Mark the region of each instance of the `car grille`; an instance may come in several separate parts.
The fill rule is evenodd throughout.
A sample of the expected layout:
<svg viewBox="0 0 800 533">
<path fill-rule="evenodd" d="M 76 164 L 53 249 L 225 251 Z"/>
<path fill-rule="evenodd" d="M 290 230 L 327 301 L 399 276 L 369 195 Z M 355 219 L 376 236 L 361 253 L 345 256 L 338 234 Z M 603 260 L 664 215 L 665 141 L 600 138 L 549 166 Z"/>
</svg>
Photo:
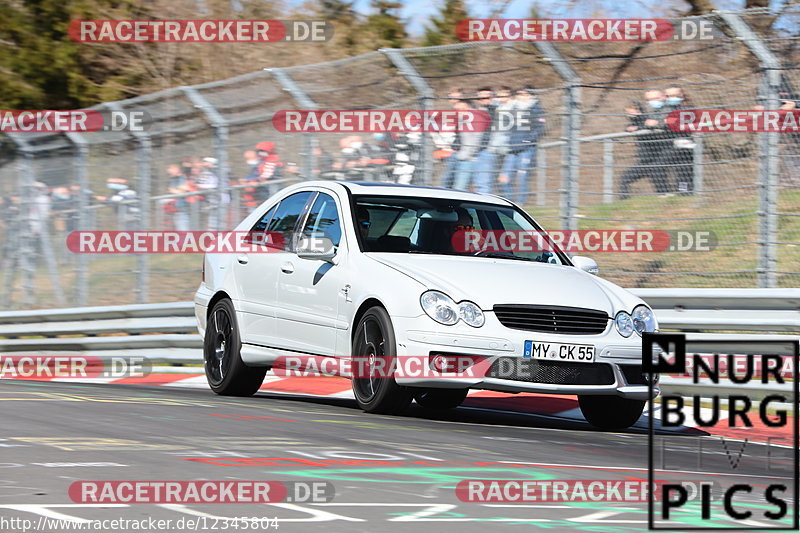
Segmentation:
<svg viewBox="0 0 800 533">
<path fill-rule="evenodd" d="M 499 321 L 508 328 L 530 331 L 576 335 L 591 335 L 604 333 L 610 318 L 605 312 L 597 310 L 572 307 L 525 305 L 505 304 L 507 305 L 494 305 L 493 310 Z"/>
<path fill-rule="evenodd" d="M 612 385 L 615 381 L 611 365 L 603 363 L 572 363 L 545 361 L 512 357 L 499 357 L 492 364 L 486 376 L 499 379 L 528 382 L 562 385 Z"/>
</svg>

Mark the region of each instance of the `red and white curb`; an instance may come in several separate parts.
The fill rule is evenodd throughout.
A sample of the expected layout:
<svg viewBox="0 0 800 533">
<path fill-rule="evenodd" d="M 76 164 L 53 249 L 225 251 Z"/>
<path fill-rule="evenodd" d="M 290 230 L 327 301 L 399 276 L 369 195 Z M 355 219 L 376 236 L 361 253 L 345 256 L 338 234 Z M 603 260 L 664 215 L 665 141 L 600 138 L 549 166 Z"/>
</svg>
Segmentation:
<svg viewBox="0 0 800 533">
<path fill-rule="evenodd" d="M 481 390 L 471 390 L 463 406 L 472 409 L 481 409 L 518 414 L 529 414 L 569 420 L 584 421 L 575 396 L 528 393 L 513 394 Z M 350 382 L 347 378 L 313 376 L 305 377 L 287 377 L 267 375 L 259 391 L 280 395 L 348 399 L 354 399 Z M 4 377 L 0 379 L 81 383 L 140 385 L 208 389 L 206 377 L 192 368 L 182 368 L 181 372 L 155 373 L 140 377 L 116 378 L 54 378 L 38 377 L 34 378 Z M 757 417 L 751 417 L 754 423 L 752 428 L 726 427 L 727 410 L 721 410 L 719 422 L 712 428 L 701 428 L 695 423 L 693 407 L 687 405 L 683 410 L 686 425 L 664 430 L 679 433 L 703 431 L 728 438 L 764 442 L 776 438 L 776 429 L 781 429 L 780 435 L 790 445 L 792 441 L 792 419 L 782 428 L 770 428 L 763 425 Z M 647 409 L 634 427 L 645 429 L 649 426 L 647 415 L 656 413 L 662 407 L 655 405 L 651 414 Z M 712 411 L 702 407 L 699 414 L 707 420 Z"/>
</svg>

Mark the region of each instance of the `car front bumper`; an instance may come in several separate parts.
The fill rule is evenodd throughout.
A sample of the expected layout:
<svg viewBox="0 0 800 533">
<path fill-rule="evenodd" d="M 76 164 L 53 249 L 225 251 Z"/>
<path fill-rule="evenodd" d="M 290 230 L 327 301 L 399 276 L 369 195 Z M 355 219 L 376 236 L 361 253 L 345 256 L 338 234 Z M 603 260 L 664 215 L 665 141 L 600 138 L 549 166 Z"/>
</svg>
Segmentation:
<svg viewBox="0 0 800 533">
<path fill-rule="evenodd" d="M 468 370 L 457 374 L 439 375 L 434 372 L 425 372 L 423 376 L 397 372 L 394 379 L 404 386 L 443 388 L 472 388 L 514 393 L 523 392 L 575 395 L 615 395 L 629 399 L 646 400 L 651 398 L 651 388 L 641 371 L 642 357 L 641 339 L 636 333 L 627 339 L 618 334 L 611 321 L 601 335 L 564 335 L 517 330 L 502 326 L 492 312 L 486 312 L 486 325 L 475 329 L 462 323 L 452 326 L 439 325 L 424 314 L 414 318 L 392 317 L 399 356 L 421 357 L 428 361 L 438 353 L 452 358 L 457 355 L 474 357 L 484 361 L 472 374 Z M 522 357 L 525 340 L 557 343 L 593 345 L 596 353 L 594 363 L 546 361 Z M 658 395 L 659 389 L 656 382 L 653 387 L 652 396 Z M 505 367 L 513 371 L 501 371 Z"/>
</svg>

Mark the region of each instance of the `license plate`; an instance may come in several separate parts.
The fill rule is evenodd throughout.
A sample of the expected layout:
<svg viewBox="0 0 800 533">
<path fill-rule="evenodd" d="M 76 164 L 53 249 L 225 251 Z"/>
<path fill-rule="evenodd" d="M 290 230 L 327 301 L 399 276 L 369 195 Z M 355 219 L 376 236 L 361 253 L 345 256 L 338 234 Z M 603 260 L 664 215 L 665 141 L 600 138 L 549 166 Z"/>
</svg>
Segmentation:
<svg viewBox="0 0 800 533">
<path fill-rule="evenodd" d="M 525 341 L 524 347 L 523 358 L 529 358 L 556 361 L 569 362 L 579 362 L 590 363 L 595 361 L 595 347 L 591 345 L 572 344 L 548 342 L 543 342 Z"/>
</svg>

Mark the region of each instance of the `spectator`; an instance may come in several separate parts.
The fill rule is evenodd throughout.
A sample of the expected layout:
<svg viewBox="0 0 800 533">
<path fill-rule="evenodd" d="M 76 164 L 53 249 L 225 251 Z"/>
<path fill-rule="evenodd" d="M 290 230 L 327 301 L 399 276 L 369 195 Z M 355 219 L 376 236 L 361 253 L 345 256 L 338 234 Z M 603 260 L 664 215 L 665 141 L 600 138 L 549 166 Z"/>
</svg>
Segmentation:
<svg viewBox="0 0 800 533">
<path fill-rule="evenodd" d="M 245 150 L 243 155 L 247 169 L 245 176 L 242 180 L 242 183 L 246 183 L 258 181 L 259 176 L 258 169 L 260 162 L 256 150 Z"/>
<path fill-rule="evenodd" d="M 257 154 L 260 160 L 258 171 L 259 181 L 262 185 L 260 189 L 262 201 L 270 197 L 278 191 L 278 187 L 268 183 L 280 178 L 281 164 L 280 158 L 275 152 L 275 142 L 265 141 L 256 145 Z"/>
<path fill-rule="evenodd" d="M 33 186 L 33 191 L 32 204 L 29 210 L 29 217 L 31 232 L 35 235 L 39 235 L 45 230 L 44 226 L 47 222 L 50 215 L 51 205 L 51 201 L 45 184 L 41 182 L 36 182 Z"/>
<path fill-rule="evenodd" d="M 186 196 L 164 200 L 164 211 L 172 214 L 173 218 L 174 228 L 179 231 L 189 231 L 190 225 L 188 207 L 189 209 L 189 201 Z M 180 166 L 175 164 L 167 166 L 168 188 L 169 194 L 181 194 L 196 191 L 195 183 L 185 176 Z"/>
<path fill-rule="evenodd" d="M 262 201 L 259 185 L 260 181 L 259 168 L 261 161 L 256 150 L 246 150 L 243 154 L 244 159 L 247 170 L 243 178 L 239 179 L 239 185 L 248 186 L 242 190 L 242 202 L 248 211 L 258 206 Z"/>
<path fill-rule="evenodd" d="M 530 172 L 536 161 L 537 142 L 543 135 L 545 122 L 544 113 L 538 99 L 534 94 L 534 90 L 530 85 L 517 90 L 513 107 L 514 124 L 509 137 L 509 147 L 502 170 L 498 180 L 503 186 L 503 195 L 522 205 L 526 203 L 528 195 L 528 181 Z M 514 195 L 515 184 L 517 193 Z"/>
<path fill-rule="evenodd" d="M 481 139 L 482 132 L 470 131 L 457 131 L 457 144 L 459 148 L 455 156 L 457 161 L 455 171 L 455 180 L 453 184 L 453 188 L 463 190 L 468 188 L 474 167 L 474 163 L 478 150 Z M 462 96 L 453 104 L 453 108 L 458 111 L 473 111 L 472 105 Z"/>
<path fill-rule="evenodd" d="M 317 142 L 312 149 L 312 153 L 315 159 L 316 167 L 312 170 L 312 174 L 324 178 L 326 173 L 333 171 L 333 156 L 322 148 Z"/>
<path fill-rule="evenodd" d="M 796 186 L 800 183 L 800 132 L 794 131 L 790 131 L 781 136 L 781 150 L 782 156 L 780 160 L 780 182 L 785 185 Z M 782 75 L 781 78 L 781 83 L 778 89 L 778 97 L 780 101 L 779 109 L 783 111 L 792 111 L 796 113 L 800 99 L 794 90 L 788 79 Z"/>
<path fill-rule="evenodd" d="M 370 142 L 365 143 L 365 152 L 368 157 L 368 162 L 371 178 L 380 181 L 391 181 L 392 161 L 394 154 L 394 144 L 392 135 L 382 132 L 374 132 Z"/>
<path fill-rule="evenodd" d="M 73 204 L 70 189 L 65 186 L 60 186 L 52 189 L 51 195 L 52 209 L 54 214 L 53 223 L 55 231 L 59 234 L 64 234 L 75 230 L 74 223 L 74 219 L 71 215 Z"/>
<path fill-rule="evenodd" d="M 648 109 L 644 116 L 643 127 L 649 132 L 638 137 L 639 141 L 644 144 L 643 151 L 645 166 L 642 170 L 647 172 L 640 172 L 639 178 L 632 179 L 634 174 L 629 177 L 632 181 L 622 180 L 620 195 L 621 199 L 628 198 L 628 187 L 631 182 L 647 175 L 651 178 L 656 192 L 660 194 L 667 194 L 671 192 L 668 179 L 668 161 L 673 143 L 673 139 L 667 128 L 665 120 L 667 116 L 665 94 L 660 90 L 647 90 L 644 94 Z M 642 129 L 640 125 L 637 129 Z"/>
<path fill-rule="evenodd" d="M 490 193 L 492 189 L 492 185 L 494 174 L 496 157 L 494 151 L 490 149 L 496 117 L 495 114 L 496 106 L 493 100 L 493 92 L 491 88 L 485 87 L 478 90 L 477 97 L 477 102 L 478 110 L 487 113 L 489 117 L 489 125 L 480 133 L 477 151 L 473 165 L 473 188 L 476 192 L 485 193 Z"/>
<path fill-rule="evenodd" d="M 496 160 L 495 168 L 501 171 L 508 151 L 510 140 L 510 133 L 506 128 L 504 123 L 503 127 L 498 123 L 494 129 L 490 143 L 490 149 L 495 154 Z M 500 119 L 501 113 L 506 120 L 514 115 L 511 114 L 514 108 L 514 101 L 512 95 L 512 89 L 507 86 L 502 86 L 496 91 L 495 106 L 495 117 L 496 121 Z"/>
<path fill-rule="evenodd" d="M 118 205 L 118 223 L 120 228 L 128 229 L 136 223 L 140 211 L 138 207 L 138 195 L 129 185 L 127 179 L 120 177 L 110 178 L 106 181 L 107 187 L 113 191 L 113 194 L 107 198 L 108 202 Z"/>
<path fill-rule="evenodd" d="M 229 194 L 225 189 L 227 183 L 222 183 L 218 175 L 218 160 L 213 157 L 204 157 L 199 165 L 200 170 L 199 175 L 196 181 L 196 185 L 199 190 L 205 190 L 210 192 L 204 196 L 208 206 L 212 207 L 217 206 L 220 202 L 224 205 L 230 203 L 230 198 Z M 221 192 L 216 190 L 221 188 Z"/>
<path fill-rule="evenodd" d="M 199 164 L 199 160 L 195 157 L 188 157 L 183 159 L 181 163 L 181 168 L 182 172 L 186 178 L 194 181 L 194 170 L 197 166 Z"/>
<path fill-rule="evenodd" d="M 672 139 L 672 143 L 666 147 L 662 153 L 662 157 L 659 163 L 665 166 L 667 170 L 674 168 L 678 193 L 684 195 L 690 194 L 693 190 L 694 182 L 694 152 L 695 144 L 689 132 L 672 132 L 664 123 L 663 128 Z M 678 111 L 687 107 L 686 97 L 681 87 L 674 85 L 665 89 L 665 112 L 667 116 L 674 111 Z"/>
<path fill-rule="evenodd" d="M 93 191 L 88 189 L 82 190 L 80 186 L 76 184 L 70 186 L 70 190 L 73 206 L 72 211 L 73 227 L 78 230 L 93 227 L 95 226 L 94 219 L 96 209 L 86 209 L 84 212 L 85 215 L 84 220 L 85 228 L 79 228 L 81 205 L 81 196 L 83 195 L 86 208 L 90 207 L 95 199 Z"/>
<path fill-rule="evenodd" d="M 389 136 L 391 147 L 394 153 L 394 167 L 392 171 L 392 178 L 395 182 L 403 184 L 410 184 L 413 180 L 415 172 L 418 166 L 420 150 L 420 145 L 422 141 L 422 134 L 419 132 L 405 132 L 407 133 L 393 134 Z"/>
<path fill-rule="evenodd" d="M 666 170 L 659 162 L 663 148 L 663 141 L 658 137 L 653 137 L 657 134 L 644 134 L 636 137 L 636 156 L 637 162 L 623 173 L 620 179 L 620 200 L 628 199 L 630 184 L 645 177 L 651 177 L 657 191 L 665 190 Z M 645 129 L 646 115 L 643 110 L 641 103 L 633 101 L 625 109 L 629 123 L 625 130 L 631 133 Z"/>
<path fill-rule="evenodd" d="M 460 149 L 460 137 L 458 132 L 438 132 L 431 135 L 435 146 L 434 157 L 443 161 L 444 165 L 440 179 L 442 186 L 448 188 L 453 188 L 459 161 L 457 154 Z M 459 89 L 453 89 L 448 94 L 448 103 L 455 109 L 463 97 L 463 92 Z"/>
</svg>

